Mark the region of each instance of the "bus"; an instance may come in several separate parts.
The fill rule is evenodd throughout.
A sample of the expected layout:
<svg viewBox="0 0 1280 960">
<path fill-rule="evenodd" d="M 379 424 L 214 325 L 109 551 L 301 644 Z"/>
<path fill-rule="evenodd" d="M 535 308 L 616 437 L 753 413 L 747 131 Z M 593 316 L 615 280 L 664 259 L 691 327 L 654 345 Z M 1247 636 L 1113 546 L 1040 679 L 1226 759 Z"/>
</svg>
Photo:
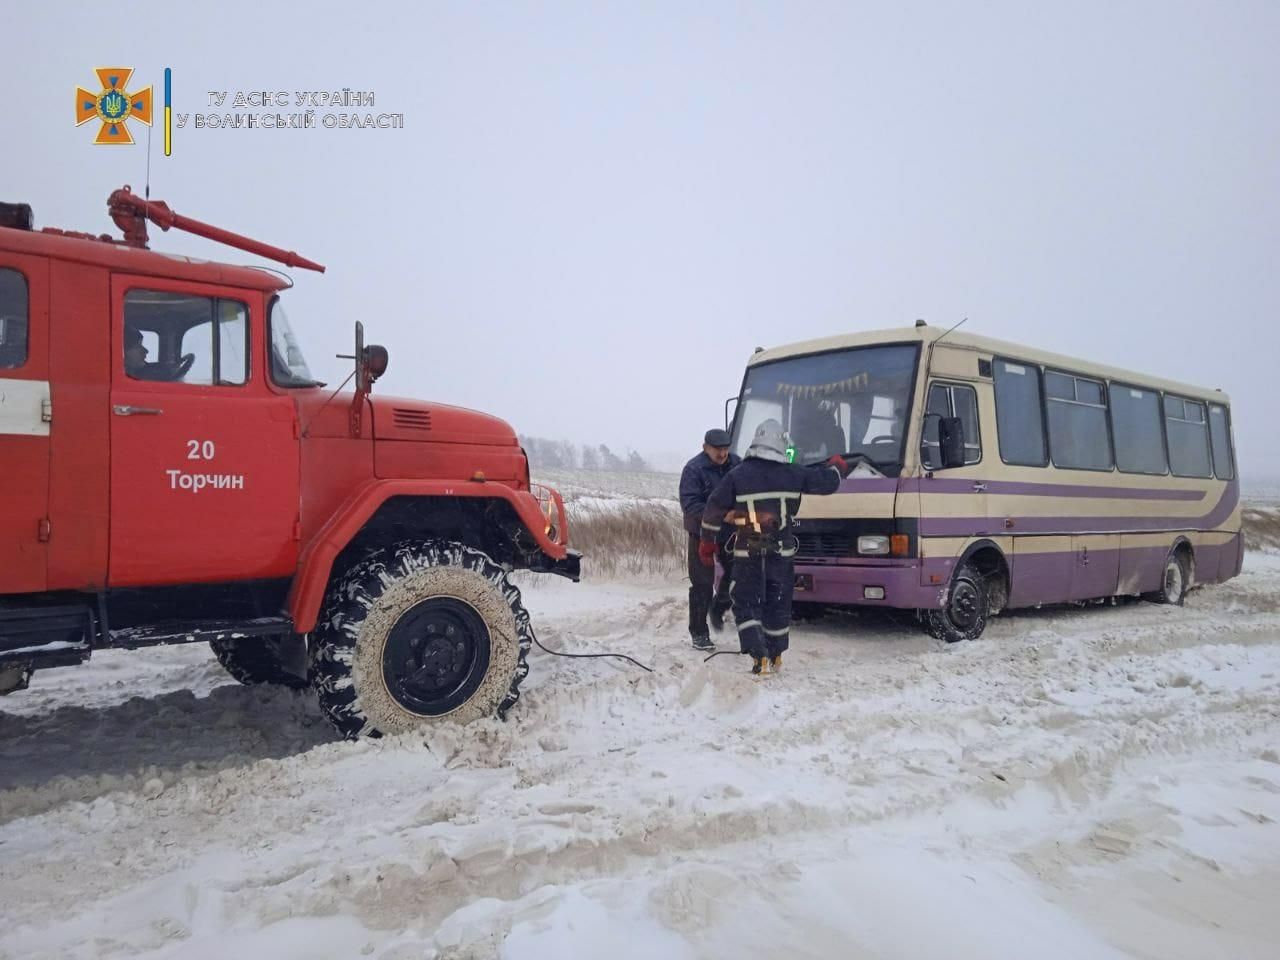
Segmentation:
<svg viewBox="0 0 1280 960">
<path fill-rule="evenodd" d="M 804 498 L 796 526 L 795 601 L 817 605 L 862 605 L 914 610 L 931 636 L 950 642 L 978 637 L 990 617 L 1005 609 L 1133 596 L 1179 605 L 1194 585 L 1221 582 L 1239 574 L 1244 552 L 1229 399 L 1221 390 L 1200 388 L 919 322 L 915 327 L 832 337 L 758 351 L 750 358 L 730 423 L 733 451 L 744 456 L 757 425 L 767 418 L 780 419 L 789 436 L 789 458 L 811 464 L 840 453 L 854 469 L 834 495 Z"/>
</svg>

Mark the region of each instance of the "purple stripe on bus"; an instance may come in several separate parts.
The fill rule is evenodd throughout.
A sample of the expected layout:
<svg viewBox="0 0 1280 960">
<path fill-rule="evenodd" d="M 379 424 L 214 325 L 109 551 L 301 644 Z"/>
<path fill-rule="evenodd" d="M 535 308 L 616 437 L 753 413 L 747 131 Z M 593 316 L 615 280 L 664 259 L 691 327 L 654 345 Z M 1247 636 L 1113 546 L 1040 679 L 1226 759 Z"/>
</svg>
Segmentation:
<svg viewBox="0 0 1280 960">
<path fill-rule="evenodd" d="M 1219 502 L 1209 513 L 1198 516 L 1182 516 L 1143 517 L 1135 516 L 1059 517 L 980 517 L 958 518 L 924 517 L 919 520 L 920 536 L 986 536 L 1032 534 L 1067 534 L 1176 531 L 1183 530 L 1210 530 L 1218 527 L 1230 517 L 1238 502 L 1238 484 L 1233 481 L 1227 485 Z"/>
<path fill-rule="evenodd" d="M 1055 552 L 1015 553 L 1005 558 L 1011 566 L 1012 589 L 1006 606 L 1013 608 L 1061 603 L 1119 595 L 1136 595 L 1160 589 L 1169 545 L 1130 547 L 1088 551 L 1086 564 L 1083 552 L 1072 549 Z M 796 570 L 810 577 L 811 589 L 796 592 L 797 599 L 831 603 L 863 604 L 911 609 L 927 608 L 942 603 L 953 574 L 956 557 L 930 557 L 923 560 L 892 561 L 893 566 L 872 566 L 863 561 L 851 565 L 829 566 L 798 562 Z M 1242 557 L 1242 537 L 1238 533 L 1223 545 L 1202 545 L 1194 549 L 1194 584 L 1222 582 L 1238 574 Z M 864 598 L 865 586 L 881 586 L 886 592 L 883 600 L 869 601 Z"/>
<path fill-rule="evenodd" d="M 848 478 L 842 481 L 838 493 L 892 493 L 973 494 L 975 482 L 984 484 L 986 494 L 1099 499 L 1132 499 L 1186 501 L 1201 501 L 1208 495 L 1206 490 L 1176 490 L 1153 488 L 1128 488 L 1115 486 L 1087 485 L 990 480 L 979 478 Z"/>
<path fill-rule="evenodd" d="M 1203 490 L 1176 490 L 1152 488 L 1128 488 L 1116 486 L 1062 484 L 1058 483 L 1032 483 L 1013 481 L 948 478 L 911 478 L 903 481 L 900 489 L 904 492 L 935 493 L 974 493 L 974 483 L 985 484 L 987 494 L 1103 499 L 1132 499 L 1194 501 L 1203 500 L 1207 493 Z"/>
</svg>

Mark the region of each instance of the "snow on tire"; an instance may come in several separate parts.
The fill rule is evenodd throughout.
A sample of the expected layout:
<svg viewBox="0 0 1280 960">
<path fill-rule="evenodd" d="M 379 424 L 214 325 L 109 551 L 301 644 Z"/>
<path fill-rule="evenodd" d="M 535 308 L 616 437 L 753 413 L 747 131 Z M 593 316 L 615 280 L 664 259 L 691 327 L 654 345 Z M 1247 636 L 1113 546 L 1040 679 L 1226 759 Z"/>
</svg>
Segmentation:
<svg viewBox="0 0 1280 960">
<path fill-rule="evenodd" d="M 314 638 L 309 674 L 324 713 L 347 738 L 399 733 L 435 722 L 463 723 L 496 713 L 502 716 L 519 697 L 518 686 L 528 672 L 526 656 L 534 635 L 518 589 L 508 581 L 505 570 L 482 552 L 452 541 L 408 542 L 381 551 L 360 562 L 331 584 Z"/>
</svg>

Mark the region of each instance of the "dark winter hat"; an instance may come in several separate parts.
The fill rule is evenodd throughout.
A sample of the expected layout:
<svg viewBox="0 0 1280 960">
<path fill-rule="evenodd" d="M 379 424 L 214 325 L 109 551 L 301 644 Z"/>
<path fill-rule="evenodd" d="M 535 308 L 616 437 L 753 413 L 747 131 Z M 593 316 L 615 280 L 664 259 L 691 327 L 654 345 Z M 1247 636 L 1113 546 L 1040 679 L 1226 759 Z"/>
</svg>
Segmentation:
<svg viewBox="0 0 1280 960">
<path fill-rule="evenodd" d="M 707 431 L 704 437 L 704 442 L 708 445 L 715 447 L 730 447 L 731 441 L 729 433 L 724 429 L 714 428 Z"/>
</svg>

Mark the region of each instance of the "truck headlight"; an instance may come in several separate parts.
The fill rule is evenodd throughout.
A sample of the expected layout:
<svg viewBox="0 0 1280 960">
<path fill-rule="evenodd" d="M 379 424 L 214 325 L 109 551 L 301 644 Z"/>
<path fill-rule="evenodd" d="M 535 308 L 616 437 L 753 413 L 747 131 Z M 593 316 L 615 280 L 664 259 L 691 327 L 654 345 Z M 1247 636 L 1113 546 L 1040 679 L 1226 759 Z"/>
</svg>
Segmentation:
<svg viewBox="0 0 1280 960">
<path fill-rule="evenodd" d="M 857 541 L 857 547 L 858 553 L 868 555 L 887 555 L 890 551 L 889 537 L 876 535 L 874 536 L 860 536 Z"/>
</svg>

